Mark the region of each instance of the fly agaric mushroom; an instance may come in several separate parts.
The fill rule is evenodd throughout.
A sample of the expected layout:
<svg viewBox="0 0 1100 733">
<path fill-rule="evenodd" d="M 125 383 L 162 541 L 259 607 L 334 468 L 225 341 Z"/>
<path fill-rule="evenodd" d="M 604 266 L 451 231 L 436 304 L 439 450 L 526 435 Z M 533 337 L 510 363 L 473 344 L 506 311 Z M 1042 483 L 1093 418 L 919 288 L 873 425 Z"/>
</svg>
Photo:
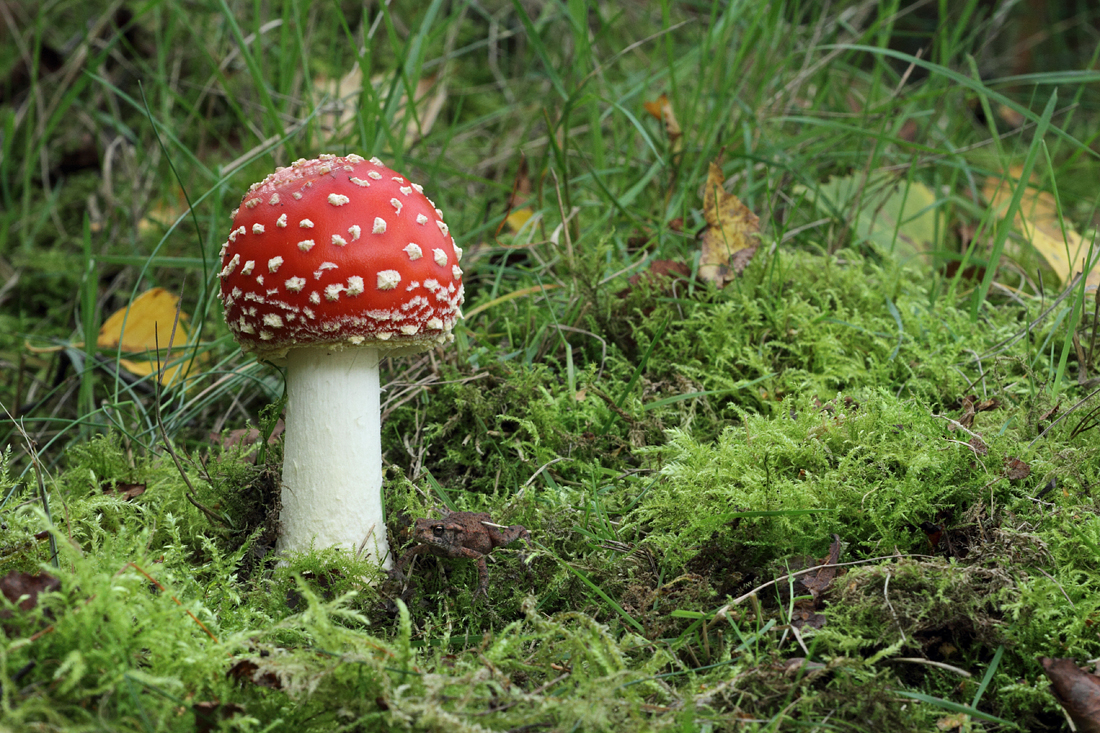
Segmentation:
<svg viewBox="0 0 1100 733">
<path fill-rule="evenodd" d="M 279 550 L 296 551 L 336 546 L 357 551 L 362 546 L 388 569 L 392 566 L 383 518 L 380 430 L 379 363 L 381 356 L 419 351 L 450 341 L 464 296 L 459 259 L 463 251 L 454 242 L 440 212 L 419 187 L 372 157 L 323 155 L 313 160 L 300 160 L 251 186 L 233 216 L 232 230 L 221 251 L 221 292 L 226 323 L 244 350 L 286 368 L 287 395 Z"/>
</svg>

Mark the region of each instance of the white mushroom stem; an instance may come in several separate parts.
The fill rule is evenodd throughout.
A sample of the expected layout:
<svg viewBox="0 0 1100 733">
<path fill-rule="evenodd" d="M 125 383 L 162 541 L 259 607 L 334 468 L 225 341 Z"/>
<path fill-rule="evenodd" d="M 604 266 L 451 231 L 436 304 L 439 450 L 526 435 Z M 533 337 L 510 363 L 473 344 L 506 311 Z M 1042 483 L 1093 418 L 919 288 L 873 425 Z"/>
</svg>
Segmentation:
<svg viewBox="0 0 1100 733">
<path fill-rule="evenodd" d="M 277 544 L 279 551 L 299 551 L 336 546 L 356 552 L 362 547 L 365 556 L 379 559 L 387 570 L 392 567 L 383 514 L 379 376 L 379 351 L 371 346 L 342 349 L 308 348 L 291 349 L 287 355 L 287 395 L 282 492 L 281 530 Z"/>
</svg>

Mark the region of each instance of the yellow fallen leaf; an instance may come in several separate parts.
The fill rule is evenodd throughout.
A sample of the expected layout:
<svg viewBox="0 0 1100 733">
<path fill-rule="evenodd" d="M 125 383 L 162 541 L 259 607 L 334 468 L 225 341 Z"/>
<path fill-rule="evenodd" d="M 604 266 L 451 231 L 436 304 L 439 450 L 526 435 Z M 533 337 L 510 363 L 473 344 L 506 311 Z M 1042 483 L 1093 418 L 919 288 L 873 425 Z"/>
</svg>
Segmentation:
<svg viewBox="0 0 1100 733">
<path fill-rule="evenodd" d="M 133 354 L 143 353 L 147 358 L 139 361 L 120 359 L 120 365 L 128 371 L 139 376 L 147 376 L 155 371 L 157 364 L 155 352 L 159 341 L 162 365 L 169 345 L 176 349 L 172 355 L 173 362 L 184 356 L 178 348 L 188 341 L 188 333 L 185 323 L 189 316 L 181 311 L 173 336 L 172 331 L 176 316 L 179 298 L 162 288 L 154 288 L 139 295 L 129 306 L 119 309 L 104 322 L 97 337 L 97 345 L 103 349 L 119 349 L 123 352 Z M 167 387 L 186 376 L 190 361 L 186 360 L 163 369 L 160 382 Z"/>
<path fill-rule="evenodd" d="M 708 225 L 702 232 L 702 252 L 698 275 L 705 281 L 715 283 L 720 289 L 741 273 L 751 260 L 759 243 L 759 218 L 734 195 L 726 192 L 723 187 L 724 177 L 718 164 L 711 161 L 704 191 L 704 217 Z"/>
<path fill-rule="evenodd" d="M 1067 222 L 1064 234 L 1059 220 L 1056 199 L 1049 193 L 1028 185 L 1013 223 L 1064 284 L 1084 269 L 1090 246 Z M 1003 218 L 1022 173 L 1022 166 L 1015 166 L 1008 172 L 1008 178 L 991 176 L 987 178 L 983 186 L 983 194 L 999 217 Z M 1085 278 L 1087 291 L 1095 291 L 1100 284 L 1100 264 L 1096 264 Z"/>
<path fill-rule="evenodd" d="M 534 213 L 530 207 L 524 207 L 513 211 L 506 216 L 506 222 L 512 233 L 518 233 L 522 228 L 532 217 Z"/>
</svg>

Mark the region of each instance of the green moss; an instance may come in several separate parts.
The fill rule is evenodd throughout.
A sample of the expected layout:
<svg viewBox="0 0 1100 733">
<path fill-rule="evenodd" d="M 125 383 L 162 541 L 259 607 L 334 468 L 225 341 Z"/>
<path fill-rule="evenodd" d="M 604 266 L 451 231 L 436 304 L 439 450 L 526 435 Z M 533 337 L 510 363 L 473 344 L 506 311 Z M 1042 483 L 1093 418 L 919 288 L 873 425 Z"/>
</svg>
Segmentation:
<svg viewBox="0 0 1100 733">
<path fill-rule="evenodd" d="M 926 540 L 917 528 L 921 523 L 962 515 L 979 497 L 990 476 L 989 469 L 975 465 L 971 449 L 951 442 L 947 421 L 933 417 L 926 406 L 879 391 L 857 392 L 850 404 L 839 398 L 822 407 L 810 397 L 788 398 L 777 405 L 774 417 L 747 414 L 741 426 L 727 428 L 715 442 L 705 441 L 678 429 L 671 432 L 667 444 L 648 453 L 661 462 L 661 480 L 630 520 L 646 532 L 646 542 L 659 548 L 670 563 L 688 560 L 698 548 L 698 540 L 719 532 L 734 535 L 763 559 L 801 553 L 821 555 L 835 533 L 869 556 L 919 548 Z M 749 517 L 733 522 L 738 512 L 772 512 L 775 516 Z M 996 445 L 985 464 L 1000 469 Z M 1008 487 L 1002 483 L 994 489 L 994 498 L 1003 501 Z"/>
</svg>

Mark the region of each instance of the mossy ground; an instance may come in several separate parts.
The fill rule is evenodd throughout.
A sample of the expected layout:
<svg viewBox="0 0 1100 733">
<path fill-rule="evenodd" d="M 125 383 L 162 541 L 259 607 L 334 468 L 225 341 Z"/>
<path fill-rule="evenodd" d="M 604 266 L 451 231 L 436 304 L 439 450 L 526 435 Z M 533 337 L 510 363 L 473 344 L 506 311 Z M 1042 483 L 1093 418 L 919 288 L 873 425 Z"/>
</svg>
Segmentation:
<svg viewBox="0 0 1100 733">
<path fill-rule="evenodd" d="M 0 291 L 0 353 L 13 380 L 0 386 L 0 399 L 13 415 L 0 477 L 0 572 L 50 573 L 61 585 L 24 609 L 0 610 L 0 730 L 935 730 L 1064 729 L 1038 658 L 1100 658 L 1100 533 L 1093 296 L 1063 286 L 1013 234 L 998 261 L 997 221 L 976 194 L 985 176 L 1029 159 L 1071 225 L 1094 226 L 1091 139 L 1097 123 L 1093 90 L 1060 71 L 1088 66 L 1072 33 L 1055 40 L 1059 68 L 1036 68 L 1035 87 L 1000 81 L 1013 22 L 970 1 L 946 19 L 863 5 L 673 4 L 623 9 L 594 3 L 441 3 L 390 9 L 286 3 L 84 9 L 98 23 L 72 26 L 67 1 L 22 16 L 21 51 L 2 50 L 0 70 L 62 54 L 61 76 L 4 91 L 0 265 L 20 275 Z M 408 547 L 411 520 L 444 510 L 489 511 L 498 523 L 526 525 L 533 539 L 492 553 L 489 598 L 478 598 L 474 564 L 423 556 L 407 586 L 340 552 L 276 559 L 280 449 L 281 374 L 240 355 L 221 322 L 212 261 L 240 189 L 275 165 L 325 150 L 375 153 L 424 182 L 466 250 L 467 317 L 451 348 L 384 364 L 383 430 L 389 533 L 396 552 Z M 117 352 L 91 345 L 106 314 L 152 284 L 184 293 L 201 365 L 187 383 L 161 390 L 120 370 Z M 871 172 L 934 192 L 942 230 L 921 256 L 901 256 L 856 233 L 857 203 L 826 216 L 803 195 L 829 178 Z M 711 160 L 764 223 L 762 243 L 745 272 L 722 290 L 693 277 L 642 276 L 656 259 L 698 270 L 703 183 Z M 332 133 L 322 88 L 355 65 L 369 83 L 346 127 Z M 439 118 L 410 120 L 397 98 L 426 78 L 445 91 Z M 1002 100 L 1026 110 L 1022 125 L 1001 136 L 978 111 Z M 642 104 L 668 92 L 683 131 L 678 143 Z M 1033 136 L 1052 84 L 1074 105 L 1059 110 L 1045 139 Z M 787 576 L 822 563 L 834 551 L 844 565 L 824 586 Z M 75 171 L 66 155 L 88 135 L 98 164 Z M 932 55 L 896 57 L 902 39 L 925 33 Z M 176 212 L 182 186 L 195 206 L 171 228 L 157 212 Z M 523 227 L 501 223 L 515 209 L 532 214 Z"/>
</svg>

